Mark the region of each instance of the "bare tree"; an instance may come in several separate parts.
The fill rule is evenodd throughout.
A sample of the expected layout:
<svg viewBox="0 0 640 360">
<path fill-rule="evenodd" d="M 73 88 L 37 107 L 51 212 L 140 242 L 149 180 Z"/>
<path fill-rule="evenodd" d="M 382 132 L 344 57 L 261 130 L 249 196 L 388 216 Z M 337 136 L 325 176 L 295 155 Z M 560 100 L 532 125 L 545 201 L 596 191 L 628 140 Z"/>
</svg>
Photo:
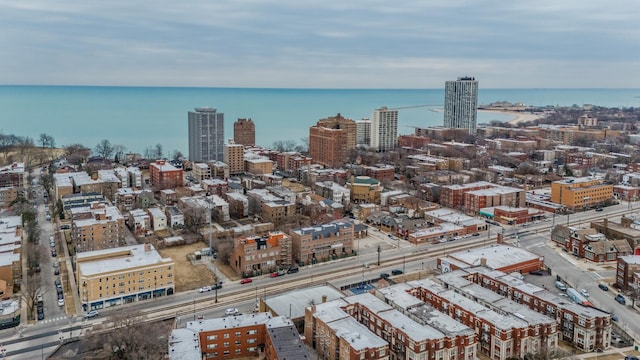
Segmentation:
<svg viewBox="0 0 640 360">
<path fill-rule="evenodd" d="M 217 259 L 226 265 L 229 265 L 234 248 L 234 243 L 233 239 L 227 231 L 226 237 L 220 238 L 214 243 L 214 247 L 217 253 Z"/>
<path fill-rule="evenodd" d="M 36 305 L 38 296 L 40 295 L 44 295 L 45 291 L 40 285 L 40 279 L 38 275 L 34 276 L 27 276 L 27 282 L 22 284 L 20 288 L 21 300 L 24 304 L 26 306 L 28 319 L 33 320 L 34 318 L 34 309 Z"/>
<path fill-rule="evenodd" d="M 103 139 L 98 143 L 94 149 L 94 152 L 98 154 L 103 158 L 106 159 L 111 159 L 114 153 L 114 148 L 110 141 L 106 139 Z"/>
<path fill-rule="evenodd" d="M 163 359 L 166 352 L 166 338 L 170 331 L 170 327 L 161 322 L 146 322 L 146 315 L 140 312 L 127 310 L 117 312 L 111 316 L 113 326 L 113 330 L 109 332 L 102 338 L 102 342 L 109 349 L 113 359 Z"/>
<path fill-rule="evenodd" d="M 162 159 L 163 157 L 163 148 L 162 144 L 158 143 L 157 145 L 156 143 L 154 150 L 154 154 L 156 159 Z"/>
<path fill-rule="evenodd" d="M 123 145 L 117 144 L 113 146 L 114 150 L 115 158 L 115 162 L 118 163 L 122 162 L 124 160 L 125 154 L 127 150 L 125 146 Z"/>
<path fill-rule="evenodd" d="M 91 152 L 91 150 L 80 144 L 72 144 L 65 147 L 65 154 L 67 162 L 68 162 L 74 165 L 79 165 L 85 162 L 89 156 Z"/>
<path fill-rule="evenodd" d="M 39 144 L 40 142 L 42 148 L 48 147 L 50 148 L 54 148 L 55 146 L 55 142 L 54 137 L 50 135 L 45 133 L 41 133 L 39 137 Z"/>
<path fill-rule="evenodd" d="M 183 209 L 184 217 L 185 229 L 193 233 L 199 233 L 201 228 L 206 223 L 208 211 L 209 210 L 194 206 L 188 205 Z"/>
</svg>

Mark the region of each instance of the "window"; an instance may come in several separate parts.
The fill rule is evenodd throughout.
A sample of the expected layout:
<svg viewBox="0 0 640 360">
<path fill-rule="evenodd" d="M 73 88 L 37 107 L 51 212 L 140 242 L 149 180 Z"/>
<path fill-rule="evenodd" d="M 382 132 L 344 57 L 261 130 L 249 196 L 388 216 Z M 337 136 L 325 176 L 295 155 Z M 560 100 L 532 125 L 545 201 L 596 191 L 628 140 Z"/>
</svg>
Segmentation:
<svg viewBox="0 0 640 360">
<path fill-rule="evenodd" d="M 253 329 L 255 330 L 251 330 L 247 331 L 247 335 L 253 335 L 257 334 L 257 330 Z"/>
<path fill-rule="evenodd" d="M 241 332 L 239 331 L 237 332 L 235 332 L 235 336 L 238 337 L 242 336 L 241 335 Z"/>
<path fill-rule="evenodd" d="M 230 343 L 228 342 L 224 342 L 223 345 L 225 347 L 229 347 L 230 345 Z"/>
<path fill-rule="evenodd" d="M 257 341 L 257 339 L 255 338 L 250 338 L 252 339 L 247 339 L 247 343 L 250 344 L 256 343 Z"/>
<path fill-rule="evenodd" d="M 209 335 L 211 336 L 207 336 L 207 340 L 215 340 L 217 339 L 217 335 Z"/>
<path fill-rule="evenodd" d="M 228 339 L 229 337 L 229 333 L 225 333 L 223 336 L 224 339 Z"/>
</svg>

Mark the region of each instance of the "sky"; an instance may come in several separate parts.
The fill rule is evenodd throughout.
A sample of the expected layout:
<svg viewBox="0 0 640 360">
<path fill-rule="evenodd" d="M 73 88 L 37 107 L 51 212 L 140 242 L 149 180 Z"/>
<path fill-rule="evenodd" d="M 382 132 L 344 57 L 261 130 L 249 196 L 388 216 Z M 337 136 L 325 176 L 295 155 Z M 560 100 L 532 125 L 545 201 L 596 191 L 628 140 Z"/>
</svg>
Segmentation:
<svg viewBox="0 0 640 360">
<path fill-rule="evenodd" d="M 444 88 L 444 82 L 462 76 L 474 76 L 484 88 L 640 88 L 640 2 L 633 0 L 588 1 L 582 0 L 411 0 L 391 1 L 369 0 L 136 0 L 0 0 L 0 84 L 235 87 L 276 88 Z"/>
</svg>

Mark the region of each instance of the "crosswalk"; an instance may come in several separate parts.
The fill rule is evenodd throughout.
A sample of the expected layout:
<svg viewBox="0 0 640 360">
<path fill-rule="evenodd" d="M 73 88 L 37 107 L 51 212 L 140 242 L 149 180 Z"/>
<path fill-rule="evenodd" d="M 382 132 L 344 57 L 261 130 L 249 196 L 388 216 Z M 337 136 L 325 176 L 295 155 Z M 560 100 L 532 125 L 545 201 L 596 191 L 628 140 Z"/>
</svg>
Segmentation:
<svg viewBox="0 0 640 360">
<path fill-rule="evenodd" d="M 61 320 L 65 320 L 68 318 L 66 317 L 63 316 L 54 318 L 48 319 L 46 319 L 38 321 L 38 323 L 47 323 L 56 322 Z"/>
</svg>

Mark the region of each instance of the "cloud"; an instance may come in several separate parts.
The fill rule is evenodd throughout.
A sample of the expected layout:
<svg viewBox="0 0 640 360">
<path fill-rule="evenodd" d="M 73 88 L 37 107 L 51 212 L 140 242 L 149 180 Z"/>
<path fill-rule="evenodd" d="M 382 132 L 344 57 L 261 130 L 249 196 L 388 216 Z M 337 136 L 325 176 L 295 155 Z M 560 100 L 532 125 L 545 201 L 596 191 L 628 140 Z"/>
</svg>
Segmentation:
<svg viewBox="0 0 640 360">
<path fill-rule="evenodd" d="M 212 86 L 323 87 L 339 84 L 343 87 L 442 87 L 443 80 L 468 73 L 495 87 L 527 87 L 534 82 L 539 87 L 594 87 L 639 86 L 629 83 L 628 77 L 637 77 L 640 57 L 640 28 L 635 23 L 640 11 L 634 0 L 618 0 L 614 6 L 600 2 L 559 1 L 543 0 L 535 2 L 409 0 L 398 3 L 375 0 L 241 1 L 175 1 L 136 2 L 117 0 L 105 2 L 31 0 L 27 2 L 0 1 L 0 54 L 0 68 L 9 70 L 0 81 L 10 83 Z"/>
</svg>

